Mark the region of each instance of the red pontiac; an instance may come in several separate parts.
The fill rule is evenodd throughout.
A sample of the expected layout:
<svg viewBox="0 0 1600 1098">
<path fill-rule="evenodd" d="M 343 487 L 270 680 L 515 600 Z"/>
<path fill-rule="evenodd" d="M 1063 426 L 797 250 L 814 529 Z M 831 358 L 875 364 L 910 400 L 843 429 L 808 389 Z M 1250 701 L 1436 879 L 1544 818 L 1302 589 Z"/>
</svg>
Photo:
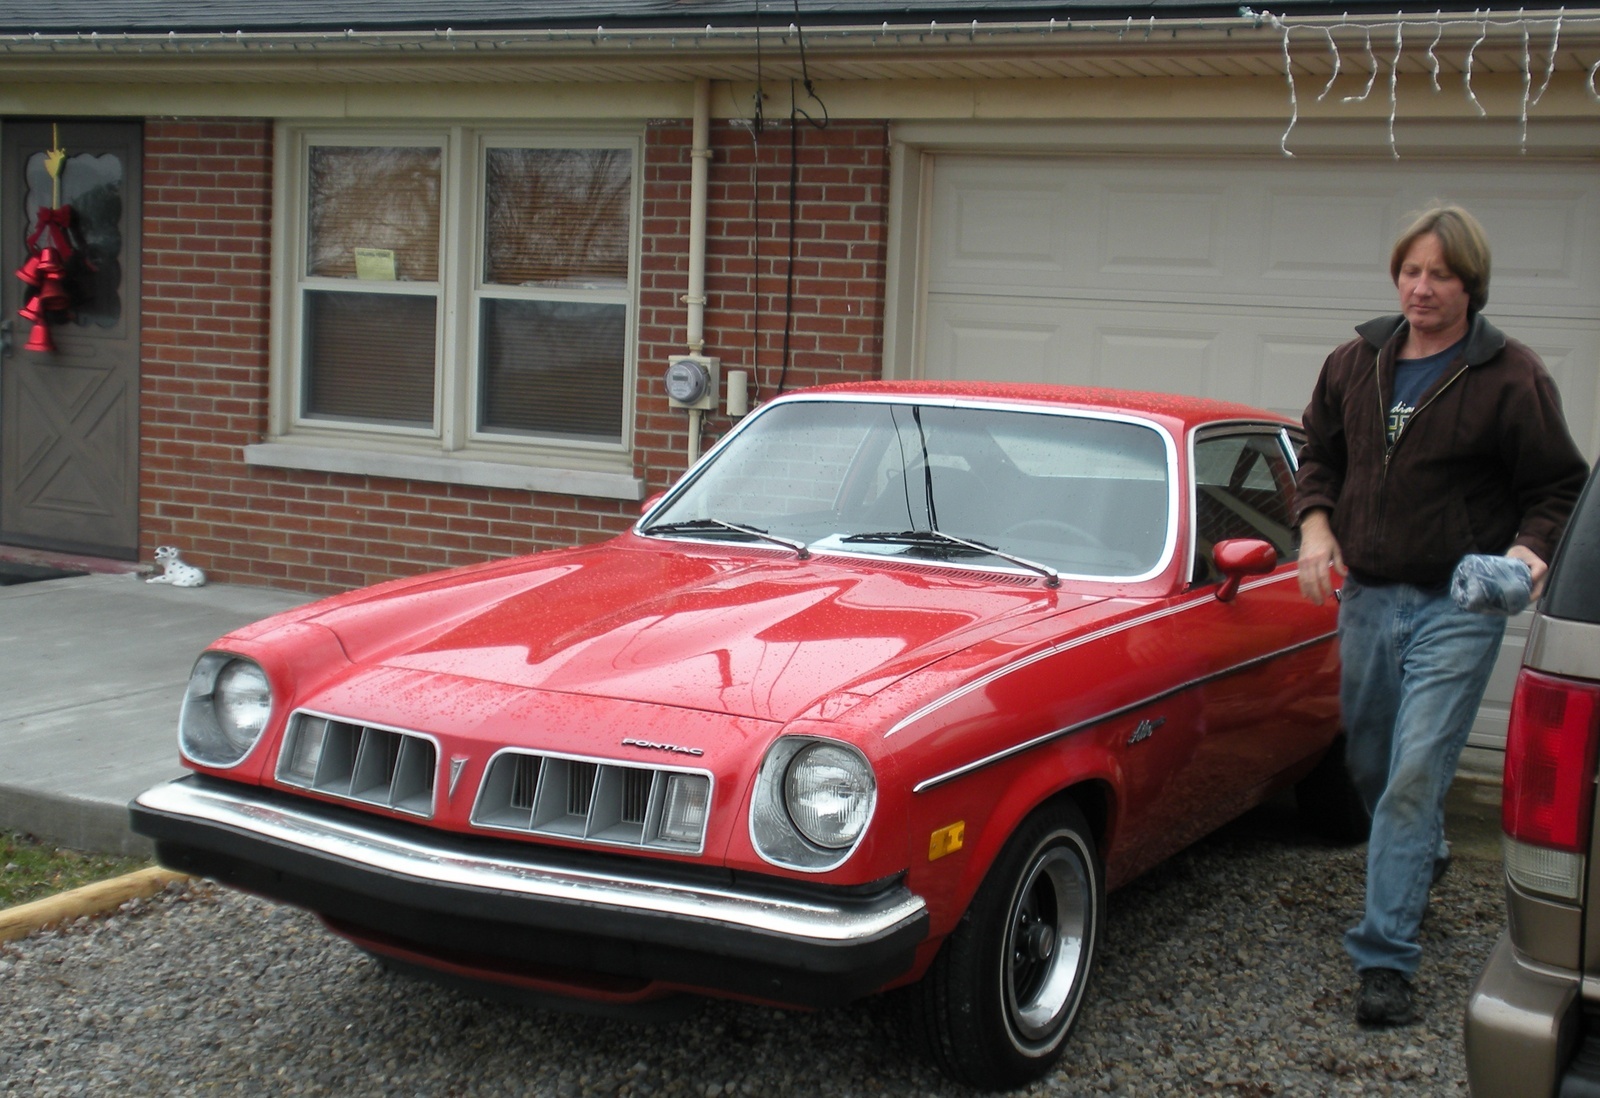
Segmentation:
<svg viewBox="0 0 1600 1098">
<path fill-rule="evenodd" d="M 1366 823 L 1344 777 L 1338 727 L 1336 614 L 1299 596 L 1289 507 L 1299 434 L 1293 421 L 1246 406 L 1173 396 L 1041 386 L 883 382 L 786 394 L 751 413 L 625 534 L 603 543 L 398 581 L 328 599 L 227 635 L 199 657 L 180 718 L 180 746 L 191 775 L 145 792 L 131 805 L 135 829 L 154 840 L 162 863 L 318 912 L 332 930 L 404 971 L 501 987 L 546 1003 L 577 998 L 627 1011 L 682 992 L 817 1008 L 905 985 L 909 1021 L 931 1058 L 956 1080 L 997 1089 L 1042 1076 L 1060 1054 L 1092 980 L 1106 893 L 1290 783 L 1316 827 L 1357 836 Z"/>
</svg>

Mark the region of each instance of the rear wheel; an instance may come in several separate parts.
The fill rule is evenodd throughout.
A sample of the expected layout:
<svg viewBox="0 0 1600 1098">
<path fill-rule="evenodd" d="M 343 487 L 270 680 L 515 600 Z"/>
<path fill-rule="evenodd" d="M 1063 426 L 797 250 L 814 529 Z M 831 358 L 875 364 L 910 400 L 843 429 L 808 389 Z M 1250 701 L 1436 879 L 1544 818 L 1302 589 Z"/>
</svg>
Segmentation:
<svg viewBox="0 0 1600 1098">
<path fill-rule="evenodd" d="M 1056 1061 L 1078 1016 L 1097 951 L 1104 910 L 1103 873 L 1090 830 L 1077 806 L 1063 802 L 1045 806 L 1029 817 L 1008 842 L 954 932 L 949 936 L 923 982 L 912 990 L 913 1018 L 922 1044 L 943 1071 L 959 1082 L 985 1089 L 1010 1089 L 1044 1075 Z"/>
<path fill-rule="evenodd" d="M 1345 738 L 1341 734 L 1329 748 L 1316 767 L 1297 783 L 1295 791 L 1298 814 L 1306 828 L 1326 842 L 1343 845 L 1351 845 L 1366 841 L 1369 836 L 1371 821 L 1364 803 L 1350 776 L 1345 759 Z"/>
</svg>

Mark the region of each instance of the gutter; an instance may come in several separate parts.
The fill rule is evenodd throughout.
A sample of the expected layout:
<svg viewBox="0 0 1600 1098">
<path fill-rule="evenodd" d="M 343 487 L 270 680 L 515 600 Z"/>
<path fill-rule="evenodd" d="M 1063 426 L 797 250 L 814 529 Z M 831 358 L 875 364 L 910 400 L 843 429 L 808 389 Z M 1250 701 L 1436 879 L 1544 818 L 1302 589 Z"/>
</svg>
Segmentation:
<svg viewBox="0 0 1600 1098">
<path fill-rule="evenodd" d="M 1499 31 L 1513 39 L 1528 22 L 1558 22 L 1570 29 L 1600 25 L 1600 9 L 1509 12 L 1498 16 L 1484 12 L 1310 16 L 1280 16 L 1243 7 L 1239 17 L 1113 19 L 899 24 L 762 27 L 707 25 L 703 28 L 618 28 L 518 30 L 345 30 L 341 32 L 93 32 L 0 34 L 0 52 L 16 55 L 192 56 L 201 54 L 344 55 L 383 52 L 495 55 L 622 52 L 673 54 L 742 51 L 756 48 L 874 51 L 915 47 L 964 50 L 1038 45 L 1042 41 L 1114 35 L 1118 42 L 1148 43 L 1157 37 L 1195 36 L 1225 42 L 1236 33 L 1259 32 L 1275 39 L 1280 33 L 1275 24 L 1312 28 L 1397 24 L 1454 30 L 1445 38 L 1475 40 L 1481 33 Z"/>
</svg>

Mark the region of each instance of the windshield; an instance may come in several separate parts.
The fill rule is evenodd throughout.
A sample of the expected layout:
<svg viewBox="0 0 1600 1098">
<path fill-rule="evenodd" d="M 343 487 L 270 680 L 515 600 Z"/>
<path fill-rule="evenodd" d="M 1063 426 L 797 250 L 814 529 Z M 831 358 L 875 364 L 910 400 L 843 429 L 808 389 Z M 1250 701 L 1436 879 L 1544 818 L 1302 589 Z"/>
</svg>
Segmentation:
<svg viewBox="0 0 1600 1098">
<path fill-rule="evenodd" d="M 884 555 L 1007 568 L 1019 566 L 1077 576 L 1125 578 L 1148 575 L 1165 561 L 1171 510 L 1167 438 L 1150 425 L 1087 415 L 867 401 L 818 400 L 782 403 L 763 412 L 725 445 L 668 506 L 651 516 L 641 532 L 659 536 L 789 543 L 812 550 Z"/>
</svg>

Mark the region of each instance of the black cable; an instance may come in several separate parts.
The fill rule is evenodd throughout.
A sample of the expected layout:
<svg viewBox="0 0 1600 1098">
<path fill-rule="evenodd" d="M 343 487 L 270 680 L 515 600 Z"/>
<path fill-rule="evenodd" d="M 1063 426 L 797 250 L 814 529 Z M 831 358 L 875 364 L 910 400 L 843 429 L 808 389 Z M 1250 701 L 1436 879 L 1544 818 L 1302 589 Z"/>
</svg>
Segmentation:
<svg viewBox="0 0 1600 1098">
<path fill-rule="evenodd" d="M 779 396 L 785 391 L 792 353 L 793 312 L 797 242 L 799 166 L 798 155 L 798 120 L 803 119 L 816 129 L 826 129 L 831 121 L 826 105 L 816 93 L 809 74 L 799 0 L 794 0 L 796 33 L 802 71 L 801 78 L 807 97 L 817 103 L 823 113 L 820 121 L 802 107 L 795 93 L 795 82 L 790 80 L 790 150 L 788 212 L 788 239 L 784 318 L 781 352 L 781 364 L 777 390 Z M 760 41 L 759 24 L 757 28 L 758 108 L 761 94 Z M 759 236 L 759 221 L 755 229 Z"/>
<path fill-rule="evenodd" d="M 794 97 L 791 81 L 791 123 L 795 116 L 803 117 L 817 129 L 826 129 L 830 121 L 826 105 L 816 93 L 809 74 L 799 0 L 794 0 L 796 32 L 802 71 L 802 84 L 809 98 L 817 103 L 822 109 L 822 118 L 820 122 L 799 107 Z"/>
</svg>

